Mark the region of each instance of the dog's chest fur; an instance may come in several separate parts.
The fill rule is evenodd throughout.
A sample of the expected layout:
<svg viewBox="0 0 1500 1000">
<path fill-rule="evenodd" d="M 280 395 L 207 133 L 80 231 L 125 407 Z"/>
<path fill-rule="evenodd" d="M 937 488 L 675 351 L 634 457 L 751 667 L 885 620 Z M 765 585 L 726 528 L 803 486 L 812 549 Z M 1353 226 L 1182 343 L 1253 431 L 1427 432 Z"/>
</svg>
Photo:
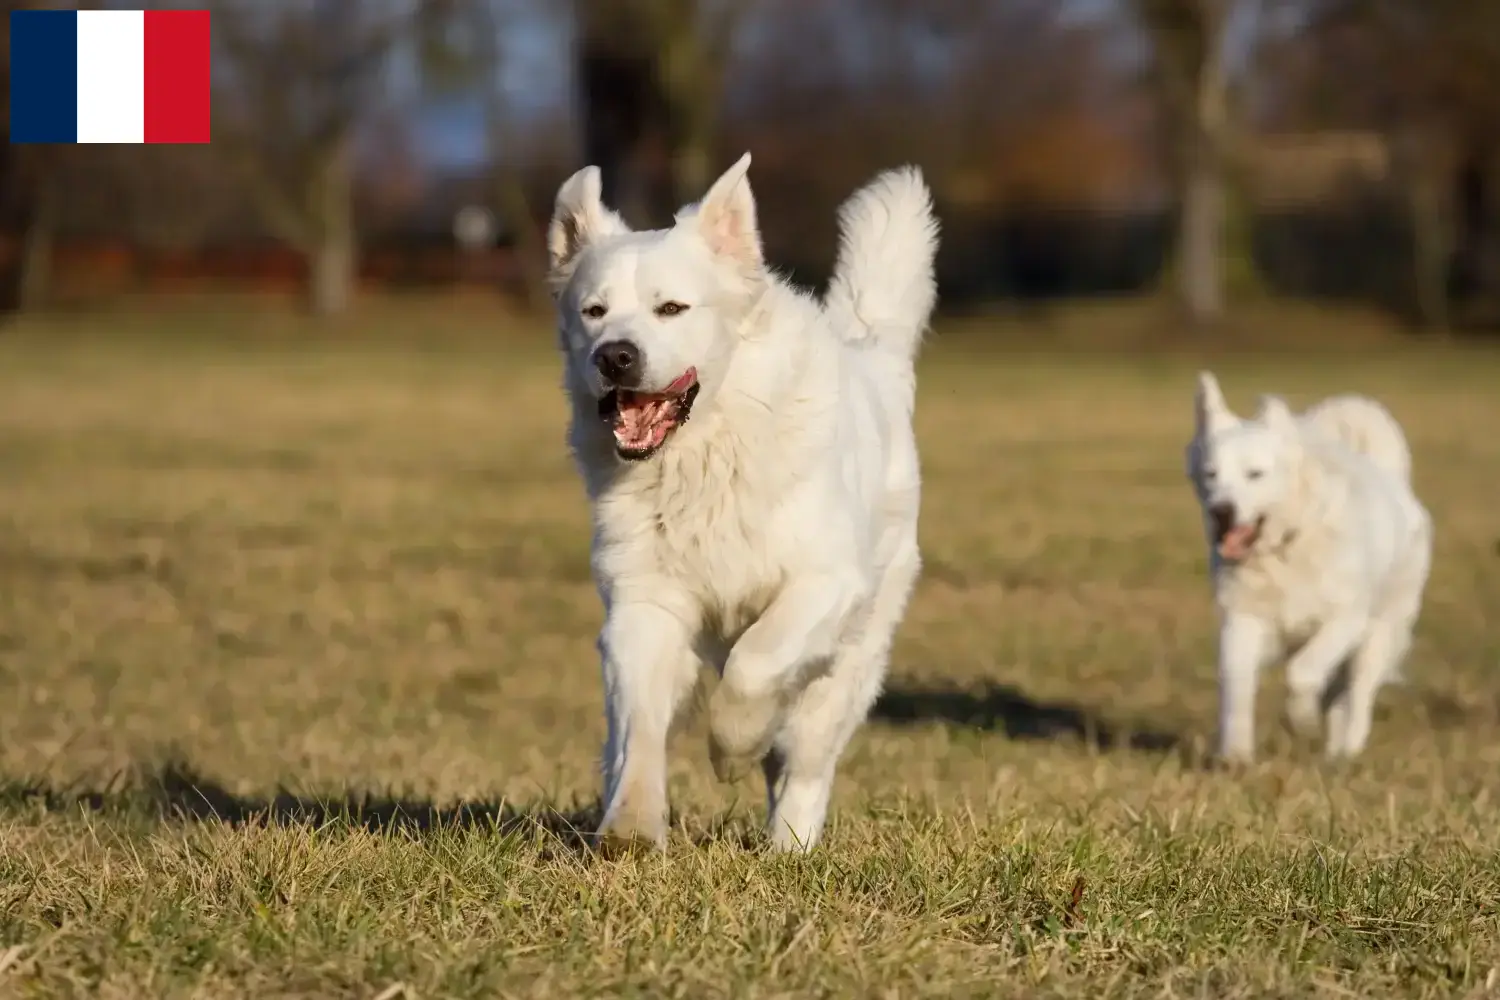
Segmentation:
<svg viewBox="0 0 1500 1000">
<path fill-rule="evenodd" d="M 783 559 L 773 543 L 769 521 L 778 506 L 774 492 L 782 478 L 751 455 L 751 443 L 733 435 L 715 440 L 715 449 L 684 449 L 681 454 L 665 453 L 662 479 L 655 496 L 657 561 L 663 571 L 675 577 L 702 602 L 707 626 L 722 636 L 734 637 L 763 612 L 783 582 Z"/>
<path fill-rule="evenodd" d="M 1348 602 L 1339 599 L 1336 586 L 1315 567 L 1304 566 L 1301 558 L 1285 559 L 1276 554 L 1267 554 L 1239 566 L 1218 566 L 1215 573 L 1216 600 L 1222 609 L 1250 615 L 1275 626 L 1283 642 L 1294 646 L 1306 641 L 1339 608 Z"/>
<path fill-rule="evenodd" d="M 674 442 L 654 459 L 633 469 L 596 501 L 605 543 L 617 551 L 607 562 L 632 574 L 646 569 L 653 577 L 666 577 L 673 589 L 691 598 L 706 630 L 731 640 L 762 614 L 783 583 L 787 556 L 777 544 L 774 519 L 790 483 L 786 463 L 761 450 L 774 444 L 774 435 L 749 436 L 715 414 L 704 419 L 722 422 L 709 433 Z"/>
</svg>

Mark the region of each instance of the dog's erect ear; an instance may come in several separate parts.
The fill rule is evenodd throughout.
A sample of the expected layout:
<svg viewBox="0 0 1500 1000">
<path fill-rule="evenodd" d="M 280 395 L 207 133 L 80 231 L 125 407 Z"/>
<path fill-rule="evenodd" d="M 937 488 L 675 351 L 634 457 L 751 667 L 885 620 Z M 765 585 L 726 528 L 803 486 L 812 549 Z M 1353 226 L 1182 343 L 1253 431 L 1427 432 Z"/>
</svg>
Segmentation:
<svg viewBox="0 0 1500 1000">
<path fill-rule="evenodd" d="M 1199 371 L 1195 399 L 1195 414 L 1197 428 L 1200 434 L 1213 434 L 1238 422 L 1237 418 L 1228 407 L 1216 377 L 1210 371 Z"/>
<path fill-rule="evenodd" d="M 752 156 L 747 152 L 715 181 L 696 208 L 694 219 L 701 235 L 715 254 L 730 258 L 747 270 L 759 270 L 763 263 L 763 259 L 754 199 L 747 176 Z"/>
<path fill-rule="evenodd" d="M 565 280 L 568 269 L 582 250 L 602 237 L 626 232 L 630 229 L 617 214 L 605 207 L 602 201 L 602 179 L 598 166 L 588 166 L 576 172 L 561 185 L 556 196 L 554 211 L 547 235 L 547 245 L 549 260 L 549 275 L 555 280 L 560 277 Z"/>
<path fill-rule="evenodd" d="M 1257 419 L 1271 429 L 1281 434 L 1292 435 L 1296 433 L 1296 420 L 1286 402 L 1278 396 L 1267 395 L 1262 397 Z"/>
</svg>

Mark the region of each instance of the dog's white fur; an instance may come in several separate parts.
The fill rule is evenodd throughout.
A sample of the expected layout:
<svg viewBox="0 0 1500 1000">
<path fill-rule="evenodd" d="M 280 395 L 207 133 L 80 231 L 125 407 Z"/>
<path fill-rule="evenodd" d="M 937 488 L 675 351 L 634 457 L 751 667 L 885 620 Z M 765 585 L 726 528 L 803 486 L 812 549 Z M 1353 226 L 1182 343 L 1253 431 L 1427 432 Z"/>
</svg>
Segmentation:
<svg viewBox="0 0 1500 1000">
<path fill-rule="evenodd" d="M 916 535 L 921 476 L 913 431 L 914 357 L 934 303 L 937 229 L 927 189 L 915 168 L 885 172 L 856 194 L 840 209 L 841 245 L 830 289 L 821 303 L 774 276 L 762 256 L 746 154 L 666 230 L 636 232 L 602 204 L 599 170 L 585 167 L 560 187 L 549 232 L 550 270 L 573 417 L 568 437 L 594 510 L 593 567 L 607 616 L 599 640 L 607 712 L 602 836 L 664 845 L 669 819 L 666 773 L 668 730 L 704 664 L 721 674 L 709 704 L 712 759 L 721 780 L 734 780 L 761 761 L 768 783 L 770 840 L 781 849 L 809 849 L 821 835 L 837 761 L 881 689 L 891 641 L 920 567 Z M 660 391 L 691 366 L 701 387 L 690 417 L 650 459 L 626 462 L 596 410 L 606 388 L 589 360 L 600 342 L 629 338 L 644 350 L 645 391 Z M 653 308 L 669 299 L 689 308 L 664 319 Z M 601 320 L 583 314 L 594 303 L 608 306 Z"/>
<path fill-rule="evenodd" d="M 1401 428 L 1385 408 L 1363 396 L 1336 396 L 1297 416 L 1278 397 L 1264 397 L 1257 417 L 1242 420 L 1229 409 L 1215 377 L 1200 373 L 1195 406 L 1196 430 L 1187 450 L 1187 470 L 1203 509 L 1219 615 L 1220 756 L 1242 762 L 1254 757 L 1254 700 L 1262 668 L 1287 653 L 1288 719 L 1300 732 L 1316 732 L 1326 704 L 1326 755 L 1352 757 L 1367 745 L 1375 696 L 1383 684 L 1399 677 L 1430 569 L 1433 531 L 1429 514 L 1411 490 L 1411 455 Z M 1229 560 L 1220 555 L 1208 511 L 1215 504 L 1232 505 L 1236 525 L 1265 518 L 1259 538 L 1245 559 Z"/>
</svg>

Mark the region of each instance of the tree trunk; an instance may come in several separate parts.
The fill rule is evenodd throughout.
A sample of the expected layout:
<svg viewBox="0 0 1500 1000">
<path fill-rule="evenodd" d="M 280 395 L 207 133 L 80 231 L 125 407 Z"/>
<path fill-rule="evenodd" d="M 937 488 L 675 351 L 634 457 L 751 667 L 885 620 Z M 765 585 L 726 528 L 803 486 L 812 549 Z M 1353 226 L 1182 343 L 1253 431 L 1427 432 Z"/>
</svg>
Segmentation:
<svg viewBox="0 0 1500 1000">
<path fill-rule="evenodd" d="M 1493 282 L 1492 219 L 1495 214 L 1491 206 L 1492 196 L 1490 174 L 1494 169 L 1495 153 L 1487 142 L 1470 140 L 1460 163 L 1455 182 L 1453 230 L 1453 278 L 1451 290 L 1460 324 L 1473 320 L 1478 313 L 1486 312 L 1500 292 Z"/>
<path fill-rule="evenodd" d="M 1225 34 L 1233 0 L 1191 0 L 1187 2 L 1152 3 L 1143 1 L 1135 5 L 1153 40 L 1163 103 L 1167 115 L 1179 215 L 1173 262 L 1164 277 L 1172 281 L 1185 319 L 1194 326 L 1206 327 L 1220 321 L 1225 313 L 1228 272 L 1226 265 L 1229 184 L 1227 174 L 1235 140 L 1229 76 L 1225 60 Z"/>
<path fill-rule="evenodd" d="M 345 313 L 351 304 L 356 270 L 356 254 L 351 241 L 329 233 L 314 248 L 309 261 L 309 306 L 315 315 L 329 317 Z"/>
<path fill-rule="evenodd" d="M 1454 246 L 1453 233 L 1438 178 L 1423 170 L 1411 180 L 1408 193 L 1413 256 L 1413 286 L 1418 324 L 1423 328 L 1432 331 L 1446 331 L 1450 325 L 1449 296 L 1449 274 Z"/>
<path fill-rule="evenodd" d="M 21 312 L 30 312 L 44 307 L 50 298 L 52 269 L 57 217 L 56 185 L 52 179 L 39 175 L 33 180 L 31 210 L 22 237 L 19 262 L 18 307 Z"/>
<path fill-rule="evenodd" d="M 353 192 L 348 143 L 344 142 L 314 171 L 309 201 L 315 221 L 316 243 L 310 250 L 308 301 L 312 311 L 317 316 L 335 316 L 346 312 L 352 303 L 357 279 L 357 239 L 353 222 Z"/>
<path fill-rule="evenodd" d="M 1225 181 L 1216 157 L 1201 148 L 1188 157 L 1182 187 L 1178 241 L 1178 279 L 1181 302 L 1190 323 L 1206 327 L 1222 319 L 1225 306 L 1224 283 L 1224 229 L 1226 200 Z"/>
</svg>

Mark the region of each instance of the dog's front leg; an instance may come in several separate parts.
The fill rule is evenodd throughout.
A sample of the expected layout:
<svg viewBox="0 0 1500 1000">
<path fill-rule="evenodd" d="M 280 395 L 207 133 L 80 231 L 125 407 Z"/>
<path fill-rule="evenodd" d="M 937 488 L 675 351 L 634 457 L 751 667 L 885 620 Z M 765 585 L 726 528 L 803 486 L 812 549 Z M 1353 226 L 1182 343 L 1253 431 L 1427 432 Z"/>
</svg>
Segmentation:
<svg viewBox="0 0 1500 1000">
<path fill-rule="evenodd" d="M 1301 735 L 1316 735 L 1320 728 L 1322 695 L 1340 666 L 1353 654 L 1369 628 L 1369 619 L 1362 615 L 1350 615 L 1332 619 L 1323 625 L 1289 660 L 1287 666 L 1288 701 L 1287 718 L 1293 729 Z"/>
<path fill-rule="evenodd" d="M 1219 757 L 1227 762 L 1248 763 L 1254 757 L 1254 714 L 1259 675 L 1274 650 L 1274 635 L 1268 624 L 1254 617 L 1228 611 L 1222 620 L 1219 641 L 1219 684 L 1220 688 Z"/>
<path fill-rule="evenodd" d="M 862 595 L 858 580 L 832 573 L 802 577 L 784 588 L 758 620 L 746 630 L 731 650 L 721 680 L 709 702 L 710 750 L 715 773 L 724 782 L 737 780 L 766 755 L 785 709 L 809 665 L 832 656 L 851 610 Z"/>
<path fill-rule="evenodd" d="M 683 618 L 656 604 L 645 602 L 612 603 L 599 639 L 608 731 L 603 758 L 605 811 L 599 832 L 600 840 L 665 846 L 668 822 L 668 801 L 666 783 L 668 737 L 676 711 L 696 681 L 697 661 L 691 646 L 691 632 Z"/>
</svg>

